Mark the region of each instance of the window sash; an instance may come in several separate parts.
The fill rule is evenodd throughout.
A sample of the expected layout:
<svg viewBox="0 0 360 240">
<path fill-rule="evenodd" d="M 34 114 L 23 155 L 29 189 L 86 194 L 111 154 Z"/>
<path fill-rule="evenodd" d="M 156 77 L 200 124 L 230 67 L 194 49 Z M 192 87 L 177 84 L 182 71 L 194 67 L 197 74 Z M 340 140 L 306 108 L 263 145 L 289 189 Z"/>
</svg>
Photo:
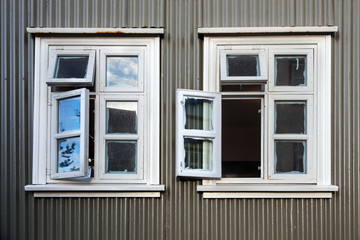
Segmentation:
<svg viewBox="0 0 360 240">
<path fill-rule="evenodd" d="M 234 47 L 231 48 L 233 49 L 221 49 L 220 52 L 220 65 L 221 81 L 230 81 L 228 82 L 234 81 L 247 82 L 251 83 L 258 82 L 265 82 L 268 80 L 267 73 L 266 57 L 265 50 L 259 50 L 241 49 Z M 246 56 L 253 55 L 257 55 L 258 57 L 260 71 L 260 75 L 258 76 L 228 76 L 227 71 L 227 56 L 229 56 L 230 55 L 241 55 Z"/>
<path fill-rule="evenodd" d="M 220 178 L 221 176 L 221 154 L 221 94 L 199 91 L 178 89 L 176 93 L 176 117 L 177 121 L 176 128 L 176 176 L 181 177 L 190 177 L 213 178 Z M 185 99 L 188 98 L 212 100 L 212 113 L 211 117 L 212 123 L 212 130 L 193 130 L 185 129 Z M 212 170 L 195 169 L 187 168 L 185 166 L 185 149 L 184 138 L 202 141 L 211 141 L 212 143 L 211 163 L 203 163 L 212 166 Z M 204 145 L 205 151 L 209 150 L 209 146 Z"/>
<path fill-rule="evenodd" d="M 63 47 L 59 48 L 55 47 L 49 47 L 49 62 L 47 74 L 47 79 L 46 83 L 49 85 L 62 86 L 76 85 L 85 86 L 92 86 L 93 84 L 95 68 L 95 50 L 88 49 L 76 47 Z M 82 78 L 55 78 L 54 75 L 57 63 L 58 56 L 89 56 L 87 66 L 86 77 Z"/>
<path fill-rule="evenodd" d="M 98 112 L 100 127 L 98 133 L 98 138 L 99 140 L 96 146 L 98 153 L 97 159 L 101 159 L 101 161 L 95 161 L 95 173 L 97 174 L 97 178 L 101 180 L 117 180 L 120 182 L 135 181 L 139 183 L 145 182 L 145 176 L 147 165 L 145 160 L 144 162 L 144 151 L 146 151 L 144 144 L 145 133 L 144 128 L 144 115 L 145 117 L 144 108 L 143 94 L 136 94 L 132 93 L 130 94 L 115 95 L 113 94 L 102 94 L 99 96 L 100 102 L 100 106 Z M 137 134 L 106 134 L 106 101 L 133 102 L 137 102 Z M 106 141 L 112 141 L 110 140 L 118 141 L 137 141 L 137 150 L 136 173 L 127 174 L 123 173 L 106 173 Z"/>
<path fill-rule="evenodd" d="M 316 62 L 314 58 L 314 51 L 316 51 L 316 46 L 311 46 L 306 45 L 302 47 L 296 46 L 287 46 L 283 48 L 278 48 L 274 49 L 274 48 L 269 49 L 269 91 L 280 92 L 312 92 L 314 88 L 314 70 Z M 275 55 L 306 55 L 307 63 L 306 62 L 307 80 L 307 86 L 276 86 L 275 83 Z"/>
<path fill-rule="evenodd" d="M 88 172 L 88 150 L 89 128 L 89 91 L 84 88 L 81 89 L 58 93 L 53 93 L 52 98 L 51 133 L 51 171 L 50 179 L 61 179 L 70 178 L 83 177 L 87 176 Z M 58 156 L 58 139 L 65 139 L 71 137 L 80 137 L 80 152 L 79 150 L 80 169 L 79 171 L 69 172 L 57 172 Z M 77 97 L 75 96 L 80 96 L 80 129 L 78 130 L 67 131 L 62 133 L 58 133 L 58 102 L 61 100 L 72 97 Z"/>
<path fill-rule="evenodd" d="M 134 92 L 144 92 L 144 75 L 146 70 L 145 67 L 145 55 L 146 51 L 145 47 L 139 46 L 118 46 L 116 47 L 104 47 L 100 49 L 100 76 L 103 76 L 99 79 L 100 85 L 100 92 L 115 92 L 119 93 Z M 107 57 L 129 57 L 132 56 L 138 56 L 138 87 L 116 87 L 106 86 L 107 74 Z"/>
<path fill-rule="evenodd" d="M 279 95 L 269 94 L 269 110 L 268 108 L 269 121 L 268 135 L 269 137 L 268 141 L 269 177 L 268 175 L 269 180 L 286 180 L 290 182 L 307 183 L 316 183 L 316 172 L 317 160 L 315 152 L 316 150 L 316 146 L 314 146 L 315 140 L 315 130 L 314 121 L 316 118 L 314 110 L 314 99 L 313 95 Z M 275 101 L 279 101 L 306 101 L 306 126 L 307 130 L 305 134 L 275 134 Z M 306 173 L 302 174 L 290 173 L 276 173 L 275 168 L 275 140 L 290 141 L 306 141 Z"/>
</svg>

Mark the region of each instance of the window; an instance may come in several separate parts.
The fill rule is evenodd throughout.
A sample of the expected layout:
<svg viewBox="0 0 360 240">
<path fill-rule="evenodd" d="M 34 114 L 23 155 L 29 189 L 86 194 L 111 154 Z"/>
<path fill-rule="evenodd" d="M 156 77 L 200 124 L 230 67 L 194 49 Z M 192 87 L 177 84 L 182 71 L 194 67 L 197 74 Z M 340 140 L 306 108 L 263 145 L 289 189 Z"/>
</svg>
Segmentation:
<svg viewBox="0 0 360 240">
<path fill-rule="evenodd" d="M 52 190 L 56 186 L 63 186 L 63 190 L 83 191 L 85 184 L 90 191 L 118 190 L 123 191 L 163 191 L 164 186 L 159 185 L 159 87 L 159 37 L 113 38 L 90 37 L 76 38 L 61 37 L 57 38 L 36 37 L 35 76 L 34 127 L 33 184 L 25 189 L 35 191 L 40 188 L 35 185 L 48 186 L 48 190 Z"/>
<path fill-rule="evenodd" d="M 329 35 L 320 35 L 316 36 L 220 37 L 214 36 L 204 37 L 204 91 L 221 94 L 221 105 L 216 114 L 221 115 L 221 125 L 213 125 L 213 131 L 221 133 L 210 141 L 221 141 L 220 155 L 211 161 L 214 167 L 220 166 L 216 171 L 221 172 L 221 176 L 207 175 L 203 178 L 212 178 L 217 180 L 203 180 L 203 186 L 198 186 L 198 191 L 204 192 L 211 191 L 264 191 L 263 185 L 268 186 L 265 191 L 294 191 L 298 191 L 294 184 L 300 184 L 314 190 L 311 186 L 330 186 L 330 150 L 330 120 L 331 102 L 330 98 L 331 80 L 330 56 L 331 48 Z M 180 131 L 186 118 L 179 119 L 177 140 L 185 142 L 177 145 L 177 152 L 186 152 L 187 139 Z M 188 112 L 182 98 L 177 98 L 177 112 Z M 177 164 L 186 164 L 187 156 L 177 154 Z M 192 154 L 193 162 L 199 161 L 198 154 Z M 206 149 L 209 156 L 218 150 Z M 193 102 L 199 102 L 201 98 L 192 97 Z M 194 177 L 190 174 L 184 175 L 188 177 Z"/>
</svg>

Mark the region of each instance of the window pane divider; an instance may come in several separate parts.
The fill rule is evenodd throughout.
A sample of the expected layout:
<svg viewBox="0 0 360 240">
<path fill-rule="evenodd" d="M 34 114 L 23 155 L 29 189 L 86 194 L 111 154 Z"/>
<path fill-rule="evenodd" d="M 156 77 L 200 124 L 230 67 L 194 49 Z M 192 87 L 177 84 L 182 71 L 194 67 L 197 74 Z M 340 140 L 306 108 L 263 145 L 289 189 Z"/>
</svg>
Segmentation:
<svg viewBox="0 0 360 240">
<path fill-rule="evenodd" d="M 110 135 L 105 135 L 104 138 L 106 140 L 139 140 L 139 136 L 137 135 L 112 135 L 108 134 Z"/>
<path fill-rule="evenodd" d="M 298 135 L 294 134 L 295 135 L 289 134 L 283 134 L 285 135 L 275 134 L 277 135 L 273 135 L 273 139 L 276 140 L 290 140 L 288 141 L 295 140 L 308 140 L 309 138 L 309 136 L 305 134 L 296 134 Z"/>
<path fill-rule="evenodd" d="M 54 136 L 56 139 L 67 138 L 72 137 L 79 136 L 81 135 L 81 131 L 79 130 L 75 130 L 77 131 L 68 131 L 60 133 L 55 134 Z"/>
</svg>

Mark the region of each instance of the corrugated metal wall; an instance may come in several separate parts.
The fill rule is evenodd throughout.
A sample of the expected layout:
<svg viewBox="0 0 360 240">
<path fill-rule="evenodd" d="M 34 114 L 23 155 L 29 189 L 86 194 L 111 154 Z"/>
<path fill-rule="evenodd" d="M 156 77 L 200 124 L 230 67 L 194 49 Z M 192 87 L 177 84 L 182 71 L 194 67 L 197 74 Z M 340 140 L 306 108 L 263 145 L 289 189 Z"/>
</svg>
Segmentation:
<svg viewBox="0 0 360 240">
<path fill-rule="evenodd" d="M 360 178 L 359 154 L 360 104 L 359 64 L 360 60 L 359 1 L 343 0 L 306 0 L 302 1 L 288 0 L 137 0 L 131 1 L 70 0 L 1 0 L 0 24 L 1 30 L 0 63 L 1 73 L 0 98 L 1 136 L 0 189 L 1 239 L 241 239 L 343 239 L 360 239 Z M 339 25 L 339 31 L 334 38 L 333 73 L 333 183 L 339 186 L 339 192 L 335 193 L 332 199 L 281 199 L 203 200 L 201 195 L 195 191 L 200 181 L 177 182 L 174 174 L 175 143 L 174 139 L 175 115 L 174 97 L 176 88 L 202 89 L 202 42 L 196 34 L 197 27 L 307 26 Z M 162 41 L 161 124 L 162 137 L 161 148 L 161 183 L 166 185 L 166 191 L 160 199 L 110 198 L 54 198 L 34 199 L 31 193 L 24 193 L 24 185 L 31 183 L 33 64 L 33 39 L 24 31 L 27 26 L 42 27 L 141 27 L 146 26 L 165 27 L 166 33 Z"/>
</svg>

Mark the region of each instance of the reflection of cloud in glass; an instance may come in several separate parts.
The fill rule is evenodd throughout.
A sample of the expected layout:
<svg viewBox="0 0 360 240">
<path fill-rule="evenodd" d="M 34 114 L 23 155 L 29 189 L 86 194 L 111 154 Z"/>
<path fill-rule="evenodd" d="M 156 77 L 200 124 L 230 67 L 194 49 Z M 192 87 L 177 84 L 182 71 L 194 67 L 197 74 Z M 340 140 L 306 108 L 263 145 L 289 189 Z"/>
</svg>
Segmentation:
<svg viewBox="0 0 360 240">
<path fill-rule="evenodd" d="M 65 131 L 78 130 L 80 129 L 80 97 L 78 96 L 79 97 L 75 97 L 59 100 L 59 115 L 58 132 L 60 133 Z"/>
<path fill-rule="evenodd" d="M 107 86 L 112 87 L 138 87 L 138 57 L 131 56 L 133 57 L 107 57 Z"/>
<path fill-rule="evenodd" d="M 58 141 L 58 173 L 67 172 L 79 171 L 80 169 L 80 137 L 74 137 L 72 138 L 62 139 Z"/>
</svg>

